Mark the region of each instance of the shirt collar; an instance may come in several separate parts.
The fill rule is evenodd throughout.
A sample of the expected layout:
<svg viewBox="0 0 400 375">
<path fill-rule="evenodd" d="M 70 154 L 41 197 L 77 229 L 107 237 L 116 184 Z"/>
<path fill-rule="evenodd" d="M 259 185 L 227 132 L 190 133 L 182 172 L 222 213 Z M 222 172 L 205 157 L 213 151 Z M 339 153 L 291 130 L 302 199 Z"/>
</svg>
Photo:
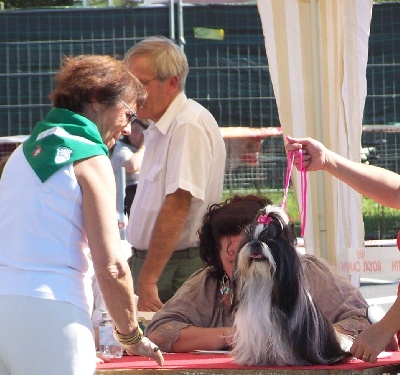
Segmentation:
<svg viewBox="0 0 400 375">
<path fill-rule="evenodd" d="M 175 98 L 169 106 L 168 108 L 161 118 L 155 123 L 155 127 L 163 134 L 166 135 L 175 118 L 177 113 L 179 113 L 179 108 L 184 105 L 187 101 L 188 100 L 186 96 L 183 92 L 180 92 Z"/>
</svg>

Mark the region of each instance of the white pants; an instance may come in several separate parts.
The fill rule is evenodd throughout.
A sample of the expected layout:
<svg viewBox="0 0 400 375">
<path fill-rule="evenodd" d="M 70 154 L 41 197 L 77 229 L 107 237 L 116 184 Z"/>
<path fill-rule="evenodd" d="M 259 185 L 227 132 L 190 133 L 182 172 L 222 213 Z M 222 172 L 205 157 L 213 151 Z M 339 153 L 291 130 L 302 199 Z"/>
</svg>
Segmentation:
<svg viewBox="0 0 400 375">
<path fill-rule="evenodd" d="M 88 314 L 82 310 L 68 303 L 50 300 L 20 296 L 0 296 L 0 375 L 95 375 L 96 357 L 91 320 Z"/>
</svg>

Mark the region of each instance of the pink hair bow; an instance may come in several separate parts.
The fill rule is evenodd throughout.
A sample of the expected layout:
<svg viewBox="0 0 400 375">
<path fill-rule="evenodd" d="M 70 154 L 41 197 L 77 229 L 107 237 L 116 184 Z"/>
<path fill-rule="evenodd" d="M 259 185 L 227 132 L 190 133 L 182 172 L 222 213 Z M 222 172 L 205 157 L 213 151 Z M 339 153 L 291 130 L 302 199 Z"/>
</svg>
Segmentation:
<svg viewBox="0 0 400 375">
<path fill-rule="evenodd" d="M 262 224 L 266 226 L 267 225 L 271 222 L 272 218 L 270 216 L 266 215 L 260 215 L 257 220 L 257 221 L 258 224 Z"/>
</svg>

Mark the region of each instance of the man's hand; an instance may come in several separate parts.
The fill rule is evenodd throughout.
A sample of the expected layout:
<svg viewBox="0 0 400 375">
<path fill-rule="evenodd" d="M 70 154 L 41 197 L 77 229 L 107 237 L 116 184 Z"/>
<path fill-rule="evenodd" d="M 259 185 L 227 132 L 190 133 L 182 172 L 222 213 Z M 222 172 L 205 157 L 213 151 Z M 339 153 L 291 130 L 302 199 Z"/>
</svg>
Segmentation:
<svg viewBox="0 0 400 375">
<path fill-rule="evenodd" d="M 155 312 L 159 310 L 164 305 L 159 298 L 158 293 L 158 289 L 156 284 L 141 284 L 140 282 L 138 288 L 136 292 L 139 298 L 138 301 L 138 311 L 151 311 Z"/>
</svg>

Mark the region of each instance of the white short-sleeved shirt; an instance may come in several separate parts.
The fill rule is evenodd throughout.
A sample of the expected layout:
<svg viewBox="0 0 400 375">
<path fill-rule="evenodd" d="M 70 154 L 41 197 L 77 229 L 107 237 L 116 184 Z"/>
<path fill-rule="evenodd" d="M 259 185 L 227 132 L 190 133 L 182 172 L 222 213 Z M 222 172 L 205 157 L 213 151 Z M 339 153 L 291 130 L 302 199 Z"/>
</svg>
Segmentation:
<svg viewBox="0 0 400 375">
<path fill-rule="evenodd" d="M 220 130 L 217 123 L 211 113 L 197 102 L 187 98 L 185 94 L 180 93 L 171 104 L 168 109 L 159 121 L 153 124 L 144 132 L 145 140 L 145 152 L 141 168 L 138 187 L 134 201 L 132 205 L 126 233 L 128 241 L 136 248 L 142 250 L 148 250 L 155 221 L 164 201 L 166 195 L 173 193 L 179 188 L 190 192 L 192 196 L 191 208 L 176 250 L 197 246 L 198 242 L 197 232 L 200 227 L 204 213 L 210 204 L 220 202 L 223 185 L 226 156 L 225 144 Z"/>
<path fill-rule="evenodd" d="M 91 285 L 93 267 L 90 259 L 87 238 L 83 228 L 82 201 L 82 194 L 75 175 L 72 163 L 63 167 L 42 183 L 28 163 L 22 150 L 21 145 L 10 157 L 0 180 L 0 295 L 19 295 L 68 302 L 90 313 L 93 305 L 93 295 Z"/>
</svg>

